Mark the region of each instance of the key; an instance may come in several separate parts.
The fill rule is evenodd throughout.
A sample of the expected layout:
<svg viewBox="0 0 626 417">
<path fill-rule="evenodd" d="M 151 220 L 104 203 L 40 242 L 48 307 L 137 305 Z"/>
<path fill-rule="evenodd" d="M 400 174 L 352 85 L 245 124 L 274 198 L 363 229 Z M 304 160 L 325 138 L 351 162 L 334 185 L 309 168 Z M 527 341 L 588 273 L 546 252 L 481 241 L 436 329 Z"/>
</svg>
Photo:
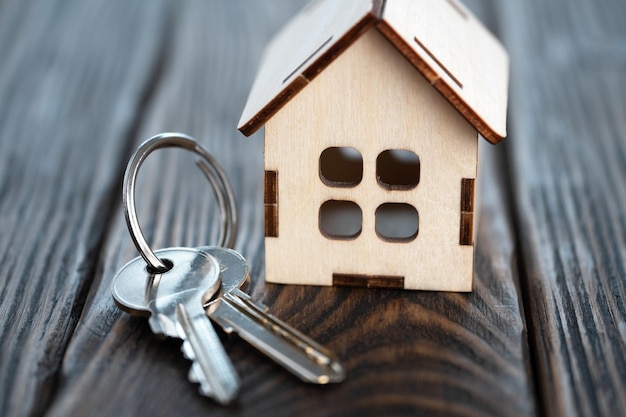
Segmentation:
<svg viewBox="0 0 626 417">
<path fill-rule="evenodd" d="M 198 249 L 215 257 L 220 265 L 221 287 L 217 296 L 204 306 L 209 317 L 227 333 L 236 332 L 242 338 L 305 382 L 321 384 L 340 382 L 344 379 L 345 373 L 341 365 L 331 352 L 314 341 L 268 313 L 268 307 L 255 303 L 249 295 L 239 289 L 249 281 L 249 270 L 246 260 L 238 253 L 230 249 L 218 247 L 202 247 Z"/>
<path fill-rule="evenodd" d="M 203 395 L 214 398 L 219 403 L 226 404 L 232 401 L 238 393 L 240 382 L 233 365 L 226 353 L 203 307 L 220 288 L 220 267 L 215 258 L 201 251 L 185 248 L 162 249 L 156 252 L 160 259 L 171 265 L 171 269 L 163 273 L 150 273 L 144 260 L 139 257 L 131 261 L 122 268 L 113 279 L 112 292 L 115 302 L 121 309 L 134 315 L 149 317 L 150 326 L 154 333 L 183 339 L 182 351 L 193 363 L 189 373 L 189 380 L 200 384 L 200 391 Z"/>
</svg>

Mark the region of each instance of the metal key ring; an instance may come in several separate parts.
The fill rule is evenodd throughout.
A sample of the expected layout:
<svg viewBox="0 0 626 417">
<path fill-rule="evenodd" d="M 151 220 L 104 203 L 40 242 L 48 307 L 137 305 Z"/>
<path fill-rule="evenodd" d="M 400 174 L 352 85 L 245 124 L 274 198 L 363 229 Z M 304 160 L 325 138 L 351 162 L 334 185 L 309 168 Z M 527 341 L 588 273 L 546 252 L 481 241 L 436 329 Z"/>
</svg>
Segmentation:
<svg viewBox="0 0 626 417">
<path fill-rule="evenodd" d="M 237 230 L 237 211 L 236 202 L 232 188 L 222 168 L 212 156 L 191 137 L 180 133 L 162 133 L 151 138 L 140 145 L 131 158 L 125 172 L 123 186 L 123 204 L 126 221 L 131 237 L 139 253 L 151 268 L 158 272 L 166 272 L 169 268 L 154 253 L 146 241 L 138 221 L 135 202 L 135 187 L 139 168 L 150 153 L 160 148 L 173 147 L 180 147 L 191 151 L 199 155 L 202 159 L 197 159 L 196 164 L 211 184 L 220 209 L 221 227 L 219 246 L 231 248 L 235 245 Z"/>
</svg>

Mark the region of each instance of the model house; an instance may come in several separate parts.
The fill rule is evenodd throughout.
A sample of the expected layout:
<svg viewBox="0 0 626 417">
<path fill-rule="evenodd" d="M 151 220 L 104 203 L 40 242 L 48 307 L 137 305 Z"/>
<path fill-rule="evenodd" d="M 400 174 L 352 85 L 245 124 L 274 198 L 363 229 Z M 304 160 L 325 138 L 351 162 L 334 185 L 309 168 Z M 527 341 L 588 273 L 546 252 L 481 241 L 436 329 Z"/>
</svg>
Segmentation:
<svg viewBox="0 0 626 417">
<path fill-rule="evenodd" d="M 266 279 L 270 282 L 319 285 L 340 285 L 471 292 L 474 257 L 475 190 L 477 177 L 479 139 L 496 144 L 505 137 L 508 82 L 508 55 L 502 46 L 463 5 L 454 0 L 324 0 L 312 2 L 275 37 L 267 47 L 238 128 L 247 136 L 265 126 L 265 211 Z"/>
</svg>

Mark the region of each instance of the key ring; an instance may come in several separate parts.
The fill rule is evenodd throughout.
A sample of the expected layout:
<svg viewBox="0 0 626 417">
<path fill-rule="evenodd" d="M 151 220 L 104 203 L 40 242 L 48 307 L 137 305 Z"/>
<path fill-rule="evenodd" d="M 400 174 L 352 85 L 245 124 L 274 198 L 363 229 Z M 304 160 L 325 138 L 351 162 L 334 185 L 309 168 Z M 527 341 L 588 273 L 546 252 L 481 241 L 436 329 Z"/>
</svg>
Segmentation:
<svg viewBox="0 0 626 417">
<path fill-rule="evenodd" d="M 202 147 L 190 136 L 179 133 L 163 133 L 152 137 L 140 145 L 131 158 L 125 172 L 123 186 L 123 207 L 127 225 L 132 239 L 139 253 L 149 266 L 157 272 L 165 272 L 170 268 L 158 258 L 147 243 L 140 226 L 136 210 L 135 199 L 135 187 L 139 169 L 149 154 L 158 149 L 169 147 L 180 147 L 191 151 L 203 158 L 197 160 L 196 164 L 211 184 L 220 209 L 221 228 L 219 246 L 231 248 L 235 245 L 237 230 L 237 211 L 236 202 L 232 188 L 224 171 L 211 154 Z"/>
</svg>

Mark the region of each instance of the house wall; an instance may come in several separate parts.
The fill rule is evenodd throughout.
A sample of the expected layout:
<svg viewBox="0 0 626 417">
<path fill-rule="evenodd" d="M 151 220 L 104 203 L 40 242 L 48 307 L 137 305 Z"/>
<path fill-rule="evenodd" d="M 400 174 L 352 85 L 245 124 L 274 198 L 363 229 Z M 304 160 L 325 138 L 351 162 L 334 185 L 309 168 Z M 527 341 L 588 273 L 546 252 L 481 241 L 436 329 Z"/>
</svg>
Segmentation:
<svg viewBox="0 0 626 417">
<path fill-rule="evenodd" d="M 278 171 L 278 237 L 266 237 L 266 279 L 270 282 L 323 285 L 333 285 L 333 274 L 392 276 L 404 277 L 404 287 L 408 289 L 470 291 L 473 272 L 473 246 L 459 245 L 461 178 L 476 178 L 477 156 L 477 132 L 397 51 L 376 29 L 371 29 L 321 73 L 265 125 L 265 169 Z M 420 157 L 421 175 L 419 185 L 411 191 L 386 190 L 376 182 L 376 156 L 388 149 L 408 149 Z M 354 188 L 330 188 L 319 179 L 319 160 L 322 150 L 335 146 L 354 147 L 363 156 L 363 181 Z M 375 232 L 375 211 L 384 202 L 408 203 L 417 209 L 419 216 L 419 235 L 409 243 L 387 242 L 380 239 Z M 330 240 L 319 231 L 319 208 L 326 200 L 347 200 L 357 202 L 363 213 L 362 231 L 355 240 Z"/>
</svg>

